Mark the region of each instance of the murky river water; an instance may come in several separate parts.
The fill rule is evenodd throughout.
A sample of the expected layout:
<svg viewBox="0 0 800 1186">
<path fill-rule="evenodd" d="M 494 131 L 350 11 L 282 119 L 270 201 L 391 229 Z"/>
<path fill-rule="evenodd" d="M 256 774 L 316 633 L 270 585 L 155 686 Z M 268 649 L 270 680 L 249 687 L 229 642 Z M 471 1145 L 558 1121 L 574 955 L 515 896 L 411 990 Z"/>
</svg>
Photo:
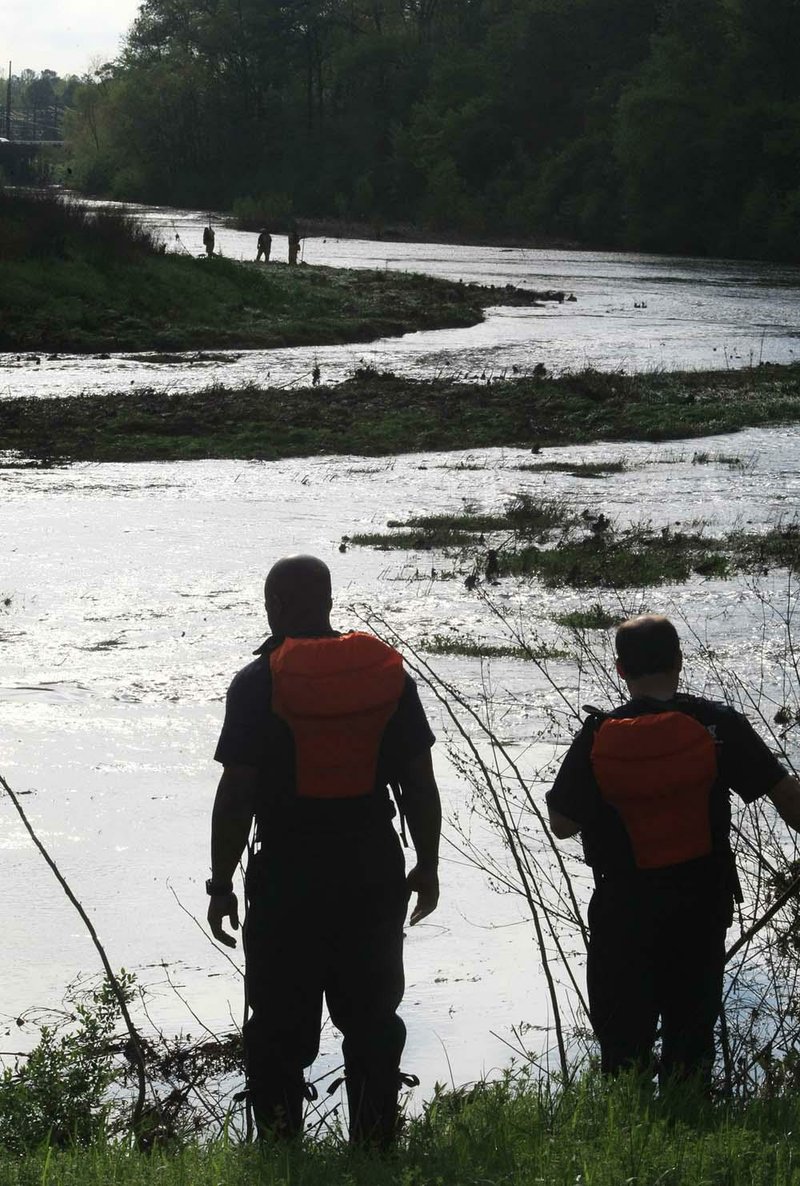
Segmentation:
<svg viewBox="0 0 800 1186">
<path fill-rule="evenodd" d="M 211 760 L 228 681 L 263 635 L 260 582 L 274 557 L 300 548 L 319 554 L 333 567 L 340 627 L 356 622 L 350 604 L 377 608 L 412 643 L 448 630 L 489 637 L 499 634 L 482 603 L 457 580 L 441 580 L 441 557 L 337 549 L 341 536 L 384 525 L 388 518 L 476 505 L 490 510 L 521 489 L 602 510 L 621 522 L 707 522 L 714 532 L 735 525 L 757 527 L 794 519 L 800 492 L 800 429 L 751 431 L 700 443 L 642 444 L 546 450 L 547 459 L 627 459 L 628 468 L 600 482 L 518 470 L 531 456 L 515 449 L 389 459 L 321 458 L 273 463 L 215 462 L 77 466 L 47 471 L 0 469 L 2 568 L 0 572 L 0 764 L 79 896 L 91 910 L 114 963 L 134 969 L 151 989 L 153 1016 L 172 1029 L 188 1016 L 170 980 L 211 1028 L 225 1028 L 241 1012 L 239 977 L 182 909 L 202 918 L 210 806 L 217 773 Z M 579 305 L 532 312 L 503 310 L 477 330 L 416 336 L 365 348 L 358 356 L 395 368 L 420 368 L 485 366 L 488 357 L 542 359 L 555 367 L 591 362 L 597 365 L 660 365 L 674 358 L 655 338 L 671 321 L 681 365 L 709 365 L 716 349 L 762 350 L 764 358 L 790 358 L 797 275 L 781 269 L 625 257 L 314 241 L 306 244 L 306 259 L 357 266 L 411 266 L 468 279 L 575 288 Z M 549 1012 L 531 935 L 517 900 L 490 892 L 482 875 L 446 849 L 440 912 L 408 935 L 408 1068 L 421 1074 L 426 1094 L 436 1079 L 464 1081 L 507 1062 L 510 1027 L 522 1021 L 546 1026 Z M 0 806 L 6 908 L 1 945 L 9 1049 L 25 1044 L 12 1019 L 30 1004 L 54 1004 L 68 980 L 97 963 L 85 934 L 5 801 Z M 674 605 L 739 671 L 760 664 L 759 595 L 747 582 L 696 580 L 681 588 L 631 595 L 627 605 Z M 533 779 L 553 747 L 529 744 L 552 692 L 526 663 L 442 659 L 436 665 L 478 701 L 491 685 L 507 736 Z M 119 386 L 124 364 L 69 360 L 62 364 L 21 364 L 3 372 L 3 390 L 66 394 Z M 554 612 L 596 599 L 507 583 L 497 587 L 496 600 L 512 618 L 552 639 Z M 468 792 L 438 745 L 437 763 L 447 808 L 464 807 Z M 189 250 L 199 247 L 200 215 L 184 215 L 175 226 Z M 282 351 L 274 373 L 300 375 L 310 352 Z M 229 254 L 246 253 L 253 239 L 220 229 L 217 243 Z M 196 370 L 151 369 L 166 384 L 193 385 Z M 316 351 L 324 368 L 350 365 L 354 351 Z M 760 591 L 777 604 L 787 587 L 781 575 L 765 578 Z M 431 718 L 444 743 L 445 722 L 430 698 Z M 702 302 L 703 316 L 677 318 L 692 301 Z M 320 1065 L 333 1067 L 336 1048 L 329 1037 Z M 138 363 L 133 382 L 156 381 Z M 167 227 L 177 213 L 156 212 Z M 711 462 L 692 463 L 700 447 Z"/>
</svg>

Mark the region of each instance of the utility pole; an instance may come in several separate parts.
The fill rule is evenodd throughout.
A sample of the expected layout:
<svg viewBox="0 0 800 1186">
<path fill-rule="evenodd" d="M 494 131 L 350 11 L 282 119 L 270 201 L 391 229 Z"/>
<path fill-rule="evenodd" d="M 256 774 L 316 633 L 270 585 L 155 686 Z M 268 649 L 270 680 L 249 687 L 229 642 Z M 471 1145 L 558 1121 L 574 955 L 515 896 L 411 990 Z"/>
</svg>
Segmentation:
<svg viewBox="0 0 800 1186">
<path fill-rule="evenodd" d="M 6 95 L 6 120 L 5 118 L 6 129 L 5 133 L 6 139 L 10 140 L 11 136 L 11 80 L 12 62 L 9 60 Z"/>
</svg>

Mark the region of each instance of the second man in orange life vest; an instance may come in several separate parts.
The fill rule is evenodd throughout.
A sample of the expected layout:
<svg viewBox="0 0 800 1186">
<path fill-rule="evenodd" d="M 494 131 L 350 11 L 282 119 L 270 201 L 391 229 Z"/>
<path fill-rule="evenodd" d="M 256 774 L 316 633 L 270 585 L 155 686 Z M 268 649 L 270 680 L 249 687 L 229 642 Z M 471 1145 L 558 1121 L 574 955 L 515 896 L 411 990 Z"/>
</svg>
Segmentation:
<svg viewBox="0 0 800 1186">
<path fill-rule="evenodd" d="M 412 680 L 404 671 L 400 654 L 369 633 L 337 633 L 330 625 L 331 587 L 329 569 L 313 556 L 292 556 L 275 563 L 266 580 L 264 601 L 272 634 L 229 687 L 224 724 L 215 755 L 224 768 L 213 811 L 209 923 L 215 937 L 231 947 L 236 941 L 222 928 L 225 919 L 238 928 L 238 906 L 231 882 L 255 818 L 255 841 L 246 872 L 248 908 L 244 937 L 247 989 L 251 1015 L 244 1028 L 247 1085 L 260 1134 L 291 1136 L 301 1132 L 306 1088 L 303 1075 L 318 1053 L 323 993 L 334 1024 L 342 1033 L 351 1140 L 386 1146 L 395 1138 L 405 1027 L 396 1012 L 403 995 L 403 928 L 410 894 L 417 893 L 411 926 L 435 910 L 438 899 L 438 852 L 441 811 L 429 753 L 434 740 Z M 387 786 L 399 783 L 403 810 L 418 860 L 406 876 Z"/>
<path fill-rule="evenodd" d="M 659 1018 L 662 1041 L 660 1079 L 693 1077 L 707 1085 L 714 1061 L 714 1030 L 722 1005 L 725 939 L 738 886 L 729 837 L 731 789 L 747 803 L 767 794 L 789 826 L 800 831 L 800 783 L 785 770 L 743 716 L 724 704 L 677 693 L 683 657 L 677 633 L 668 619 L 652 615 L 629 620 L 616 632 L 617 670 L 627 684 L 632 699 L 609 714 L 591 713 L 566 755 L 547 799 L 551 828 L 560 840 L 581 832 L 585 857 L 595 876 L 596 888 L 589 907 L 588 995 L 591 1021 L 600 1046 L 602 1071 L 612 1074 L 624 1068 L 650 1069 Z"/>
</svg>

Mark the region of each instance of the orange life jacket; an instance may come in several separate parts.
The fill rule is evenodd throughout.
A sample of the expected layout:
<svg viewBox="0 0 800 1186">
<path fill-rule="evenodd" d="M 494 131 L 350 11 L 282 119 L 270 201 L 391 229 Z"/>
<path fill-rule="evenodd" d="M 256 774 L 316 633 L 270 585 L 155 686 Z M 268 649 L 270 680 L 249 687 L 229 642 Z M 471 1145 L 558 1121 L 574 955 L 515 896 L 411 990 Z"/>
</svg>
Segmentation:
<svg viewBox="0 0 800 1186">
<path fill-rule="evenodd" d="M 287 639 L 270 654 L 273 712 L 287 723 L 295 741 L 295 792 L 298 797 L 316 799 L 348 799 L 369 795 L 374 790 L 380 744 L 386 724 L 396 710 L 404 685 L 402 658 L 394 649 L 370 634 L 355 632 L 333 637 Z"/>
<path fill-rule="evenodd" d="M 626 717 L 607 717 L 596 732 L 591 752 L 592 768 L 603 799 L 616 810 L 628 834 L 638 869 L 659 869 L 709 855 L 713 847 L 710 800 L 717 777 L 716 747 L 708 728 L 687 713 L 673 710 Z"/>
</svg>

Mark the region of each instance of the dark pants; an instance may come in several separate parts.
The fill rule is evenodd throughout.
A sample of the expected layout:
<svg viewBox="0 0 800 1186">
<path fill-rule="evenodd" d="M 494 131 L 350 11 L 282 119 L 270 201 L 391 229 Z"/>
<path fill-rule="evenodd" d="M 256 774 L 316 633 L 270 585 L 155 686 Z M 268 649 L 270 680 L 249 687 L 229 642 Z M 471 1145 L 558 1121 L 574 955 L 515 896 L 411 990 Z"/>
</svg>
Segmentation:
<svg viewBox="0 0 800 1186">
<path fill-rule="evenodd" d="M 251 862 L 247 880 L 249 906 L 245 930 L 246 980 L 251 1016 L 244 1028 L 245 1058 L 249 1092 L 259 1130 L 291 1135 L 301 1132 L 304 1094 L 304 1069 L 312 1064 L 319 1050 L 323 993 L 333 1022 L 342 1033 L 351 1140 L 387 1145 L 396 1131 L 400 1065 L 406 1030 L 396 1011 L 404 993 L 402 949 L 407 897 L 402 849 L 389 825 L 377 835 L 294 839 L 272 850 L 261 851 Z"/>
<path fill-rule="evenodd" d="M 596 890 L 589 907 L 590 940 L 587 967 L 590 1019 L 600 1045 L 602 1072 L 613 1074 L 629 1067 L 652 1073 L 653 1049 L 660 1017 L 662 1044 L 658 1077 L 663 1084 L 672 1077 L 696 1079 L 706 1086 L 710 1081 L 714 1058 L 714 1029 L 721 1009 L 726 931 L 731 922 L 732 898 L 717 886 L 710 892 L 690 883 L 667 890 L 625 882 L 602 881 Z"/>
</svg>

